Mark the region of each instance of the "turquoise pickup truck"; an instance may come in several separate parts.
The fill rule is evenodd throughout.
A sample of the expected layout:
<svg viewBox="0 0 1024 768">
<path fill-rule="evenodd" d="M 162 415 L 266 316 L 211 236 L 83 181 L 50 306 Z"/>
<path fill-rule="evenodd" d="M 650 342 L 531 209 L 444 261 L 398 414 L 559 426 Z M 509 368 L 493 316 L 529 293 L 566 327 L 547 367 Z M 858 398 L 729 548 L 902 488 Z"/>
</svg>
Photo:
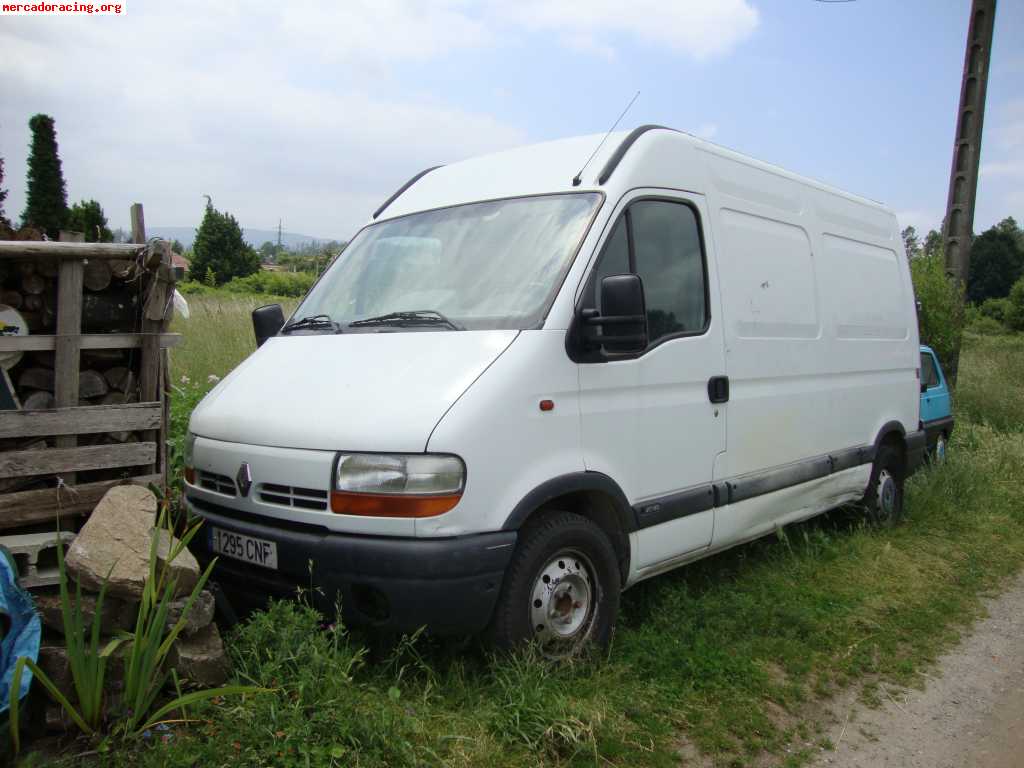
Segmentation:
<svg viewBox="0 0 1024 768">
<path fill-rule="evenodd" d="M 954 426 L 951 396 L 944 373 L 937 357 L 930 347 L 922 345 L 920 349 L 921 390 L 920 403 L 920 413 L 921 429 L 925 430 L 928 455 L 938 462 L 943 461 L 946 456 L 948 441 Z"/>
</svg>

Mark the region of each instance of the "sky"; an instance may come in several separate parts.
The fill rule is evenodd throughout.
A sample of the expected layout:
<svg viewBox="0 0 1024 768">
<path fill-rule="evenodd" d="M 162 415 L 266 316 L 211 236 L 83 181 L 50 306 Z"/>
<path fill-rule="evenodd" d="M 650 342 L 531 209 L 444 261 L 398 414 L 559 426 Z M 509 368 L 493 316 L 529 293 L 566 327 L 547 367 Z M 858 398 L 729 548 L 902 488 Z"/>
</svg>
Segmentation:
<svg viewBox="0 0 1024 768">
<path fill-rule="evenodd" d="M 939 226 L 945 207 L 968 16 L 969 0 L 856 0 L 842 3 L 799 0 L 368 0 L 261 2 L 190 0 L 126 0 L 126 15 L 71 18 L 0 17 L 0 157 L 4 157 L 7 216 L 19 217 L 24 206 L 29 117 L 41 111 L 54 117 L 70 201 L 99 199 L 112 225 L 127 227 L 130 203 L 144 202 L 147 223 L 164 226 L 196 226 L 207 195 L 247 227 L 284 230 L 346 240 L 394 190 L 421 169 L 512 146 L 607 130 L 637 90 L 641 94 L 619 128 L 654 123 L 675 127 L 885 204 L 921 233 Z M 1024 0 L 999 0 L 986 112 L 975 230 L 980 232 L 1009 215 L 1024 221 Z"/>
</svg>

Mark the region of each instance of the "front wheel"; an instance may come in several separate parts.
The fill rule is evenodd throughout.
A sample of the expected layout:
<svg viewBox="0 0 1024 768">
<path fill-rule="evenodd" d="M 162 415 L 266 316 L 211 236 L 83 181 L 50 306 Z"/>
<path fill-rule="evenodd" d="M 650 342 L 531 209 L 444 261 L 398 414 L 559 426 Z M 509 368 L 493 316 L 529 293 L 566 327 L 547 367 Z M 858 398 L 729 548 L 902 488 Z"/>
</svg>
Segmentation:
<svg viewBox="0 0 1024 768">
<path fill-rule="evenodd" d="M 893 445 L 883 445 L 876 456 L 864 502 L 868 516 L 872 522 L 881 525 L 894 525 L 902 519 L 904 498 L 904 464 L 901 452 Z"/>
<path fill-rule="evenodd" d="M 525 642 L 536 642 L 545 656 L 559 658 L 574 655 L 587 645 L 607 646 L 613 634 L 620 594 L 620 577 L 614 550 L 608 538 L 598 526 L 583 516 L 566 512 L 554 512 L 545 515 L 524 529 L 508 569 L 489 632 L 490 638 L 497 648 L 508 649 Z"/>
</svg>

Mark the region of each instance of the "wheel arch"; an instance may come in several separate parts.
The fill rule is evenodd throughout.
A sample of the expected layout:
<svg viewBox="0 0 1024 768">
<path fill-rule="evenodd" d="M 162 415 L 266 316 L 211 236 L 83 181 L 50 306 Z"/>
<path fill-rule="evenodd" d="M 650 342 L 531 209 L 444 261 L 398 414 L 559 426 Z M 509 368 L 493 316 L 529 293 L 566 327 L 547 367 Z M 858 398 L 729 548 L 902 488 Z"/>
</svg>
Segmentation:
<svg viewBox="0 0 1024 768">
<path fill-rule="evenodd" d="M 528 525 L 549 510 L 556 510 L 573 512 L 591 520 L 608 536 L 616 554 L 623 584 L 628 576 L 630 557 L 629 534 L 637 529 L 635 514 L 620 486 L 610 477 L 602 473 L 584 471 L 566 474 L 551 479 L 534 488 L 518 502 L 503 524 L 502 530 L 518 530 Z"/>
<path fill-rule="evenodd" d="M 906 430 L 902 423 L 894 420 L 884 424 L 878 432 L 874 441 L 872 451 L 872 462 L 883 445 L 894 445 L 900 452 L 905 466 L 907 459 L 907 449 Z"/>
</svg>

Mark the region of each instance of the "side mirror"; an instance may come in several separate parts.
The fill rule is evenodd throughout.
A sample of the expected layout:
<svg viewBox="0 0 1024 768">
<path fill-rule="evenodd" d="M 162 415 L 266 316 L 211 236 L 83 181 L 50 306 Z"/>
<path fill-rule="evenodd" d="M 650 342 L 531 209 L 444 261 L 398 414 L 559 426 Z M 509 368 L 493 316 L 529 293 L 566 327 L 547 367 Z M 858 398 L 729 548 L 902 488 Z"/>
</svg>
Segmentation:
<svg viewBox="0 0 1024 768">
<path fill-rule="evenodd" d="M 285 322 L 282 308 L 280 304 L 260 306 L 252 311 L 252 319 L 257 348 L 261 346 L 266 340 L 276 335 L 281 329 Z"/>
<path fill-rule="evenodd" d="M 928 387 L 927 382 L 926 384 L 923 380 L 920 385 L 920 392 L 923 394 L 927 391 Z"/>
<path fill-rule="evenodd" d="M 643 286 L 640 277 L 634 274 L 609 275 L 602 279 L 600 287 L 601 310 L 583 310 L 582 319 L 587 326 L 601 327 L 601 335 L 591 335 L 590 339 L 611 353 L 628 353 L 641 351 L 646 348 L 648 341 L 647 322 Z"/>
</svg>

